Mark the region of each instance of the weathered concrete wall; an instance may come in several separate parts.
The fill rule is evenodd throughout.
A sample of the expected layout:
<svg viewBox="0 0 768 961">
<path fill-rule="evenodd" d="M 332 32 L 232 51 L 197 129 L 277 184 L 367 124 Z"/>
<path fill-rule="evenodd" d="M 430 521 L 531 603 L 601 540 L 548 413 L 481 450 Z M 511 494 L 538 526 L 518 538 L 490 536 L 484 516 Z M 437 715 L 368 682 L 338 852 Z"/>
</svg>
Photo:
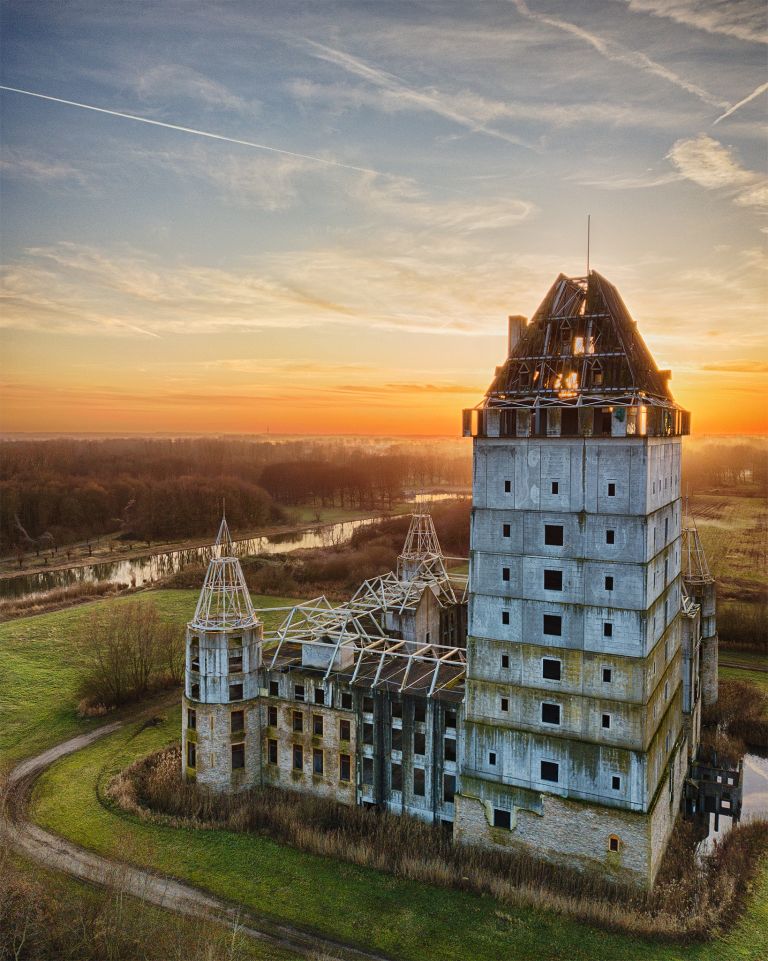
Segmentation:
<svg viewBox="0 0 768 961">
<path fill-rule="evenodd" d="M 255 700 L 236 704 L 204 704 L 192 701 L 184 697 L 182 707 L 182 762 L 185 775 L 216 791 L 236 791 L 260 782 L 261 765 L 259 702 Z M 243 745 L 244 767 L 233 768 L 232 745 Z M 192 768 L 188 763 L 188 742 L 195 743 L 196 764 Z M 233 730 L 232 714 L 243 712 L 243 728 Z M 189 727 L 190 711 L 194 712 L 195 729 Z"/>
</svg>

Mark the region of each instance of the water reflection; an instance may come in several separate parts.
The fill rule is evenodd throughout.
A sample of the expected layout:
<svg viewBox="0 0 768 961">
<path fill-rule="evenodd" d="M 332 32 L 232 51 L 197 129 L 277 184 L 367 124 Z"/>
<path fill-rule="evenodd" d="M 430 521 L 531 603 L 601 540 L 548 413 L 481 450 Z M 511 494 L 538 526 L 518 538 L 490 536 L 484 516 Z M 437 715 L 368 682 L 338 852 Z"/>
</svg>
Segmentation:
<svg viewBox="0 0 768 961">
<path fill-rule="evenodd" d="M 741 821 L 756 817 L 768 818 L 768 756 L 763 756 L 753 753 L 746 753 L 743 759 L 742 783 L 743 787 Z M 733 818 L 720 815 L 718 831 L 714 829 L 714 814 L 709 814 L 709 833 L 699 844 L 699 853 L 708 853 L 712 848 L 715 841 L 723 838 L 733 825 Z"/>
</svg>

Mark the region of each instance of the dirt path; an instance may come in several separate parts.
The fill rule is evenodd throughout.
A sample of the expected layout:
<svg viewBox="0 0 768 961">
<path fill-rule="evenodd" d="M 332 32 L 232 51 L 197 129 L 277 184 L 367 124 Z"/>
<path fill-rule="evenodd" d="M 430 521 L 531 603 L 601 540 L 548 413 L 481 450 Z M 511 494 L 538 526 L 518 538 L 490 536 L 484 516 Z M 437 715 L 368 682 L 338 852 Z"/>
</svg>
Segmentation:
<svg viewBox="0 0 768 961">
<path fill-rule="evenodd" d="M 117 721 L 66 741 L 15 766 L 8 776 L 6 797 L 0 817 L 0 832 L 15 849 L 31 860 L 89 882 L 119 889 L 145 901 L 180 914 L 203 918 L 228 925 L 251 939 L 264 942 L 305 957 L 317 955 L 340 961 L 387 961 L 385 956 L 371 953 L 277 922 L 176 880 L 148 870 L 108 859 L 91 852 L 39 827 L 28 820 L 28 807 L 31 790 L 36 778 L 57 759 L 86 747 L 95 741 L 121 728 L 125 722 Z"/>
</svg>

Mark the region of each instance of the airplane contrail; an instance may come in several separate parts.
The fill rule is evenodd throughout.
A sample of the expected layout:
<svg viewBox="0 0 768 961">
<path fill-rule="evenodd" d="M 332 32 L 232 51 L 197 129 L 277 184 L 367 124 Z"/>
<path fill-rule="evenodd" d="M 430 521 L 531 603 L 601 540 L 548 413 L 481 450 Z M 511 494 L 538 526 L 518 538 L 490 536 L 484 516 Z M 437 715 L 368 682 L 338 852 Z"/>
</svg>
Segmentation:
<svg viewBox="0 0 768 961">
<path fill-rule="evenodd" d="M 758 87 L 750 94 L 730 107 L 713 122 L 713 126 L 733 114 L 739 109 L 768 90 L 768 83 L 765 83 Z"/>
<path fill-rule="evenodd" d="M 48 101 L 67 105 L 104 114 L 203 137 L 249 147 L 282 155 L 307 160 L 329 166 L 380 176 L 387 176 L 379 171 L 344 163 L 339 161 L 321 158 L 263 144 L 234 138 L 210 132 L 104 108 L 64 99 L 31 91 L 0 84 L 0 90 L 24 95 Z"/>
</svg>

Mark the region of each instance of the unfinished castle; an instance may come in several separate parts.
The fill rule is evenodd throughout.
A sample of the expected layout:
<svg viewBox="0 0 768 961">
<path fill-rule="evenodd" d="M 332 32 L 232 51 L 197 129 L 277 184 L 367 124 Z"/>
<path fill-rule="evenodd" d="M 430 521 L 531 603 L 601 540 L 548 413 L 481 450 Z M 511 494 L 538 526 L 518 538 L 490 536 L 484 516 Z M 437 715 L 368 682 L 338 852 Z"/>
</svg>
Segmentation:
<svg viewBox="0 0 768 961">
<path fill-rule="evenodd" d="M 681 437 L 689 432 L 689 415 L 671 399 L 668 371 L 659 371 L 616 289 L 595 271 L 585 278 L 559 277 L 532 318 L 509 317 L 509 351 L 480 406 L 464 413 L 464 434 L 473 437 L 473 489 L 469 582 L 449 573 L 429 514 L 415 514 L 395 571 L 364 583 L 347 603 L 335 607 L 323 598 L 293 607 L 276 630 L 264 633 L 223 520 L 194 617 L 187 627 L 186 687 L 182 728 L 184 774 L 218 791 L 260 784 L 313 792 L 350 804 L 366 804 L 442 823 L 459 842 L 490 846 L 527 846 L 542 857 L 587 866 L 645 885 L 653 882 L 678 812 L 699 738 L 701 706 L 717 699 L 717 646 L 714 586 L 694 527 L 684 531 L 680 485 Z M 686 792 L 687 808 L 696 810 L 696 794 Z"/>
</svg>

